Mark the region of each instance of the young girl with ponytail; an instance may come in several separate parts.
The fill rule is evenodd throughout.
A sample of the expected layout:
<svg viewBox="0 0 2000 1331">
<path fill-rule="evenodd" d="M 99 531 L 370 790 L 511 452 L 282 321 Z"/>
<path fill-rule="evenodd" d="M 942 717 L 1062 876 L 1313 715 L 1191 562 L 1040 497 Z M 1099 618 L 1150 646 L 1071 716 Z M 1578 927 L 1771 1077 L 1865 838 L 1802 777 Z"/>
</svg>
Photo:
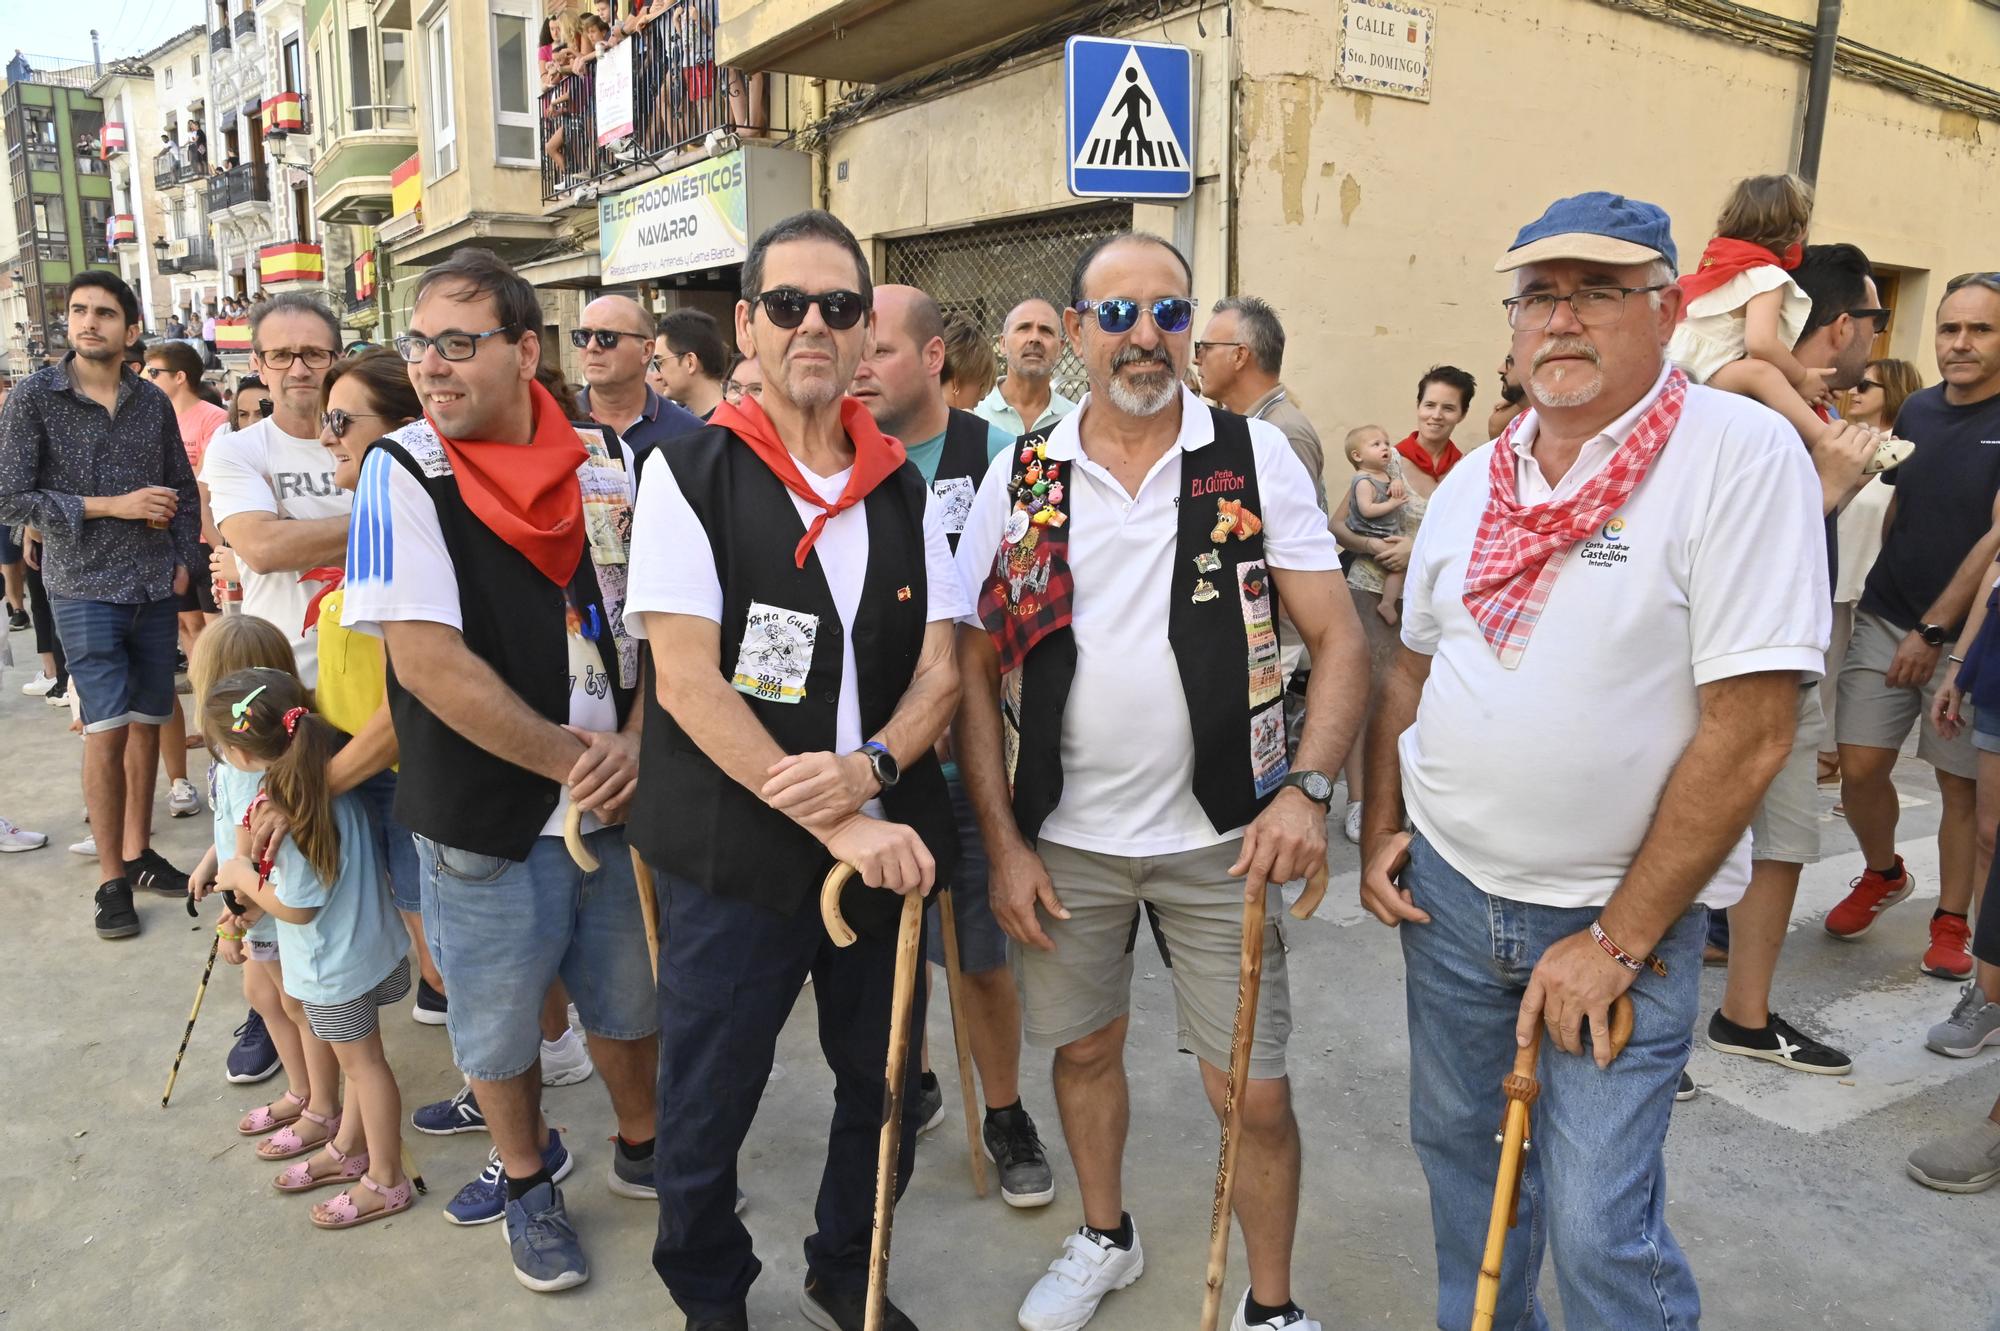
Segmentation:
<svg viewBox="0 0 2000 1331">
<path fill-rule="evenodd" d="M 264 795 L 285 813 L 290 832 L 265 865 L 234 857 L 219 870 L 216 883 L 275 918 L 285 993 L 298 1005 L 312 1034 L 332 1045 L 347 1089 L 347 1110 L 322 1155 L 296 1163 L 276 1180 L 281 1191 L 301 1191 L 333 1183 L 356 1184 L 312 1209 L 312 1223 L 326 1229 L 347 1228 L 406 1210 L 413 1202 L 412 1182 L 401 1172 L 400 1093 L 383 1051 L 377 1009 L 406 998 L 411 986 L 407 939 L 390 903 L 365 805 L 353 794 L 332 798 L 326 770 L 340 744 L 340 733 L 310 710 L 308 695 L 296 678 L 280 671 L 254 668 L 219 680 L 204 702 L 204 730 L 217 738 L 222 756 L 232 767 L 264 774 Z"/>
</svg>

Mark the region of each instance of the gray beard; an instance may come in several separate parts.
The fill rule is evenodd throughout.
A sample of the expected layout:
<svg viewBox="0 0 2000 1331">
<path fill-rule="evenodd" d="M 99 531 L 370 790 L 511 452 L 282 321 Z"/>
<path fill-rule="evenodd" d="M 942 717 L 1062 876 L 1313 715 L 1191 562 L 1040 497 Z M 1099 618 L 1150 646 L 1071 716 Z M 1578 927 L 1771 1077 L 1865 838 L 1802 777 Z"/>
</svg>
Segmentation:
<svg viewBox="0 0 2000 1331">
<path fill-rule="evenodd" d="M 1163 411 L 1177 398 L 1178 382 L 1170 370 L 1158 371 L 1159 389 L 1142 388 L 1116 375 L 1107 383 L 1106 395 L 1121 412 L 1131 416 L 1150 417 Z M 1143 376 L 1142 381 L 1154 376 Z"/>
</svg>

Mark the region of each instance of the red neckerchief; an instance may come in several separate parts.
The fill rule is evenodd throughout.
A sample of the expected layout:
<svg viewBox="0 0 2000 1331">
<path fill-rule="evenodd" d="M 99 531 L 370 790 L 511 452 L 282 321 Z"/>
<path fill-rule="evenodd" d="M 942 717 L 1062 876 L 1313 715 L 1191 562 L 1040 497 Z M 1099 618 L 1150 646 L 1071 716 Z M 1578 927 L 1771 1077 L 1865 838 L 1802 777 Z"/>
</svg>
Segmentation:
<svg viewBox="0 0 2000 1331">
<path fill-rule="evenodd" d="M 1527 415 L 1518 416 L 1492 446 L 1488 498 L 1477 528 L 1463 579 L 1463 603 L 1505 668 L 1516 668 L 1570 548 L 1607 526 L 1645 475 L 1679 421 L 1688 380 L 1678 368 L 1669 372 L 1662 390 L 1603 468 L 1568 498 L 1525 507 L 1519 503 L 1514 438 Z"/>
<path fill-rule="evenodd" d="M 1781 255 L 1751 242 L 1719 236 L 1708 242 L 1695 271 L 1679 278 L 1679 285 L 1687 303 L 1719 288 L 1735 277 L 1760 266 L 1775 266 L 1788 271 L 1795 269 L 1801 261 L 1802 247 L 1795 243 Z"/>
<path fill-rule="evenodd" d="M 575 474 L 588 456 L 580 439 L 551 395 L 538 383 L 529 383 L 533 415 L 533 436 L 527 445 L 452 439 L 427 416 L 459 479 L 459 492 L 474 515 L 498 536 L 526 556 L 542 574 L 559 586 L 567 586 L 581 559 L 584 541 L 581 486 Z"/>
<path fill-rule="evenodd" d="M 1440 481 L 1464 456 L 1454 443 L 1447 441 L 1445 448 L 1434 457 L 1420 441 L 1414 431 L 1396 446 L 1396 451 L 1419 470 L 1435 481 Z"/>
<path fill-rule="evenodd" d="M 730 430 L 757 455 L 791 493 L 822 511 L 808 526 L 795 551 L 796 567 L 803 568 L 817 538 L 830 518 L 863 501 L 876 486 L 902 466 L 907 455 L 901 442 L 882 434 L 871 415 L 857 399 L 844 395 L 840 404 L 840 423 L 854 447 L 854 460 L 844 490 L 837 500 L 829 504 L 806 482 L 795 459 L 756 399 L 747 396 L 741 403 L 723 401 L 710 418 L 710 423 Z"/>
<path fill-rule="evenodd" d="M 344 568 L 337 566 L 323 566 L 307 570 L 299 576 L 301 585 L 319 583 L 319 590 L 313 594 L 308 604 L 303 621 L 303 628 L 308 630 L 316 627 L 324 599 L 344 585 Z"/>
</svg>

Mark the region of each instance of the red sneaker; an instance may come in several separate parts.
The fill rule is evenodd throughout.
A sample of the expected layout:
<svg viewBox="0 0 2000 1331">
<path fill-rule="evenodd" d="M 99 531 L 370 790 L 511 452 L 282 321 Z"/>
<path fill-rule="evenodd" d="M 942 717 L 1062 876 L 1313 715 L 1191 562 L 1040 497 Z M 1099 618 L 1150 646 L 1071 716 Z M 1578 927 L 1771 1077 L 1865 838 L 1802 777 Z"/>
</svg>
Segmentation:
<svg viewBox="0 0 2000 1331">
<path fill-rule="evenodd" d="M 1838 938 L 1849 939 L 1859 938 L 1871 929 L 1883 911 L 1907 898 L 1913 889 L 1913 876 L 1905 868 L 1899 878 L 1890 881 L 1871 868 L 1850 883 L 1850 893 L 1829 912 L 1824 921 L 1826 931 Z M 1900 855 L 1896 857 L 1896 866 L 1903 869 L 1903 861 Z"/>
<path fill-rule="evenodd" d="M 1924 973 L 1939 978 L 1956 981 L 1965 981 L 1972 973 L 1973 961 L 1969 951 L 1970 927 L 1965 917 L 1949 914 L 1935 914 L 1930 925 L 1930 943 L 1919 966 Z"/>
</svg>

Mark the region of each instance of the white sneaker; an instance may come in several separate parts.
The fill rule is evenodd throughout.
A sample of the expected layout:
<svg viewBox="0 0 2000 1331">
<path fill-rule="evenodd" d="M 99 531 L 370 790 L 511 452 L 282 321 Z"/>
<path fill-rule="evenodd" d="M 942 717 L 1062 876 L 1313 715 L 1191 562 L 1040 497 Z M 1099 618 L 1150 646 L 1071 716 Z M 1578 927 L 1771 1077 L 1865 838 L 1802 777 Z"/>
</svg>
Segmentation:
<svg viewBox="0 0 2000 1331">
<path fill-rule="evenodd" d="M 1303 1311 L 1296 1311 L 1273 1318 L 1253 1323 L 1246 1320 L 1246 1305 L 1249 1291 L 1247 1287 L 1230 1323 L 1230 1331 L 1323 1331 L 1321 1324 L 1307 1316 Z"/>
<path fill-rule="evenodd" d="M 38 671 L 35 677 L 20 688 L 23 695 L 34 697 L 45 697 L 55 686 L 55 679 L 43 671 Z"/>
<path fill-rule="evenodd" d="M 92 859 L 98 858 L 98 851 L 94 836 L 89 836 L 80 841 L 69 846 L 70 853 Z"/>
<path fill-rule="evenodd" d="M 1357 801 L 1347 805 L 1343 826 L 1343 833 L 1349 841 L 1357 845 L 1361 843 L 1361 822 L 1363 806 L 1361 802 Z"/>
<path fill-rule="evenodd" d="M 1142 1247 L 1135 1227 L 1131 1249 L 1121 1250 L 1102 1237 L 1082 1229 L 1065 1237 L 1062 1252 L 1029 1292 L 1016 1315 L 1022 1331 L 1078 1331 L 1086 1325 L 1107 1293 L 1130 1286 L 1143 1274 L 1144 1261 Z"/>
<path fill-rule="evenodd" d="M 571 1085 L 587 1080 L 595 1070 L 584 1039 L 571 1028 L 555 1041 L 542 1041 L 540 1046 L 542 1084 L 550 1087 Z"/>
<path fill-rule="evenodd" d="M 168 803 L 171 816 L 177 818 L 188 817 L 202 811 L 203 805 L 201 798 L 191 781 L 186 778 L 178 778 L 171 783 Z"/>
<path fill-rule="evenodd" d="M 39 833 L 26 831 L 4 818 L 0 818 L 0 853 L 18 853 L 42 848 L 47 845 L 47 835 Z"/>
</svg>

